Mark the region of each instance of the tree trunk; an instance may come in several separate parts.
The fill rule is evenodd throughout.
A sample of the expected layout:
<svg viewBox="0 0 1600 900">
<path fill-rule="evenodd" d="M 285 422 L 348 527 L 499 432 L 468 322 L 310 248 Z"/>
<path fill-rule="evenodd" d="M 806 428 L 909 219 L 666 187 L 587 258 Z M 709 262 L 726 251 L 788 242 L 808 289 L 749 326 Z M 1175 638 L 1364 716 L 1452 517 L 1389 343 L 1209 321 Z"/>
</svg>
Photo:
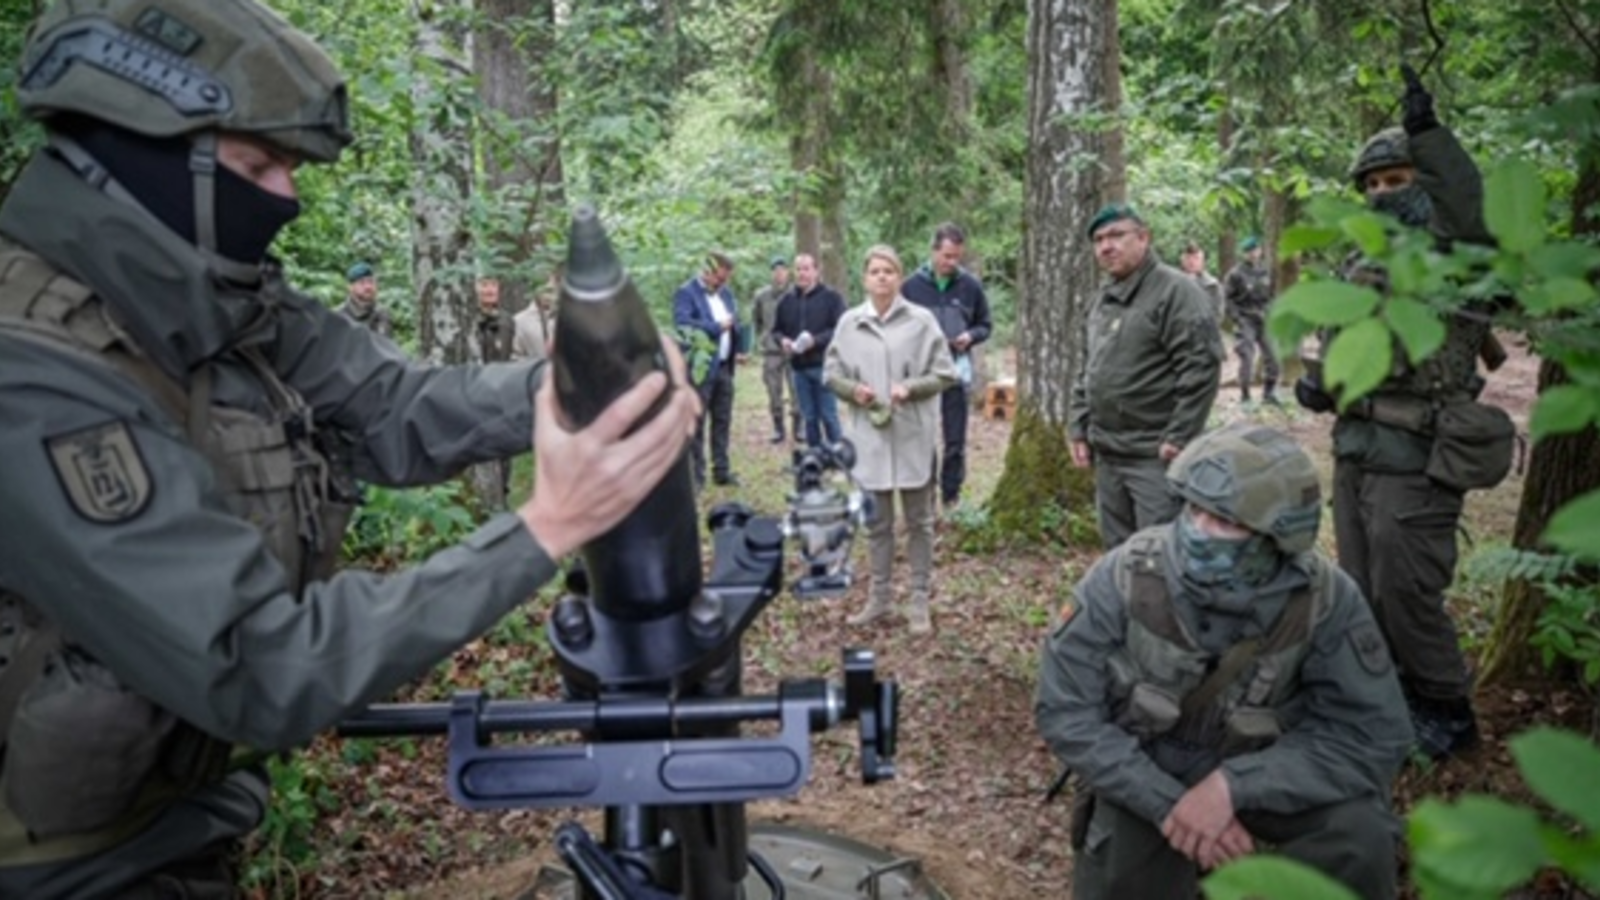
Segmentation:
<svg viewBox="0 0 1600 900">
<path fill-rule="evenodd" d="M 1113 114 L 1112 125 L 1106 133 L 1103 157 L 1106 170 L 1105 185 L 1102 191 L 1103 203 L 1127 201 L 1127 182 L 1124 134 L 1122 123 L 1123 105 L 1122 81 L 1120 67 L 1120 36 L 1118 22 L 1118 0 L 1104 0 L 1104 26 L 1102 34 L 1105 45 L 1103 61 L 1105 68 L 1104 108 Z"/>
<path fill-rule="evenodd" d="M 526 308 L 547 273 L 537 270 L 533 257 L 546 235 L 561 225 L 552 218 L 562 207 L 562 170 L 558 138 L 552 127 L 557 113 L 556 90 L 544 77 L 544 63 L 553 46 L 554 0 L 476 0 L 479 26 L 473 42 L 473 59 L 480 98 L 488 113 L 479 119 L 478 135 L 482 148 L 484 189 L 492 196 L 489 205 L 499 213 L 479 242 L 479 272 L 501 279 L 501 305 L 514 313 Z"/>
<path fill-rule="evenodd" d="M 411 88 L 417 123 L 409 139 L 414 169 L 412 197 L 413 278 L 417 295 L 419 356 L 433 363 L 464 363 L 477 357 L 474 337 L 475 305 L 467 214 L 471 196 L 473 154 L 468 114 L 450 99 L 457 86 L 469 76 L 464 49 L 466 34 L 452 22 L 466 21 L 449 6 L 459 6 L 463 0 L 414 0 L 412 8 L 418 21 L 417 72 Z"/>
<path fill-rule="evenodd" d="M 1600 486 L 1600 467 L 1593 463 L 1600 455 L 1600 433 L 1593 426 L 1581 432 L 1545 438 L 1533 448 L 1513 535 L 1513 547 L 1533 550 L 1555 511 L 1569 501 Z M 1546 599 L 1543 592 L 1524 580 L 1508 582 L 1499 613 L 1480 662 L 1480 681 L 1485 684 L 1511 683 L 1534 673 L 1539 653 L 1528 642 Z M 1600 235 L 1600 153 L 1582 150 L 1578 179 L 1574 189 L 1572 230 L 1575 237 Z M 1541 395 L 1550 387 L 1569 381 L 1565 370 L 1548 358 L 1541 362 L 1538 390 Z"/>
<path fill-rule="evenodd" d="M 802 50 L 801 74 L 796 89 L 802 98 L 801 124 L 791 141 L 791 162 L 800 179 L 794 216 L 796 253 L 810 254 L 817 260 L 822 281 L 837 288 L 844 286 L 843 179 L 834 153 L 831 149 L 832 77 L 817 55 L 814 41 L 809 41 Z"/>
<path fill-rule="evenodd" d="M 1084 237 L 1089 221 L 1106 198 L 1108 131 L 1086 124 L 1108 112 L 1110 63 L 1105 59 L 1114 23 L 1107 20 L 1108 5 L 1067 0 L 1029 0 L 1027 101 L 1029 133 L 1017 330 L 1019 409 L 1002 475 L 991 504 L 996 525 L 1011 538 L 1034 537 L 1052 507 L 1062 510 L 1093 504 L 1086 471 L 1071 469 L 1064 440 L 1071 384 L 1083 364 L 1083 316 L 1097 294 L 1100 279 Z"/>
</svg>

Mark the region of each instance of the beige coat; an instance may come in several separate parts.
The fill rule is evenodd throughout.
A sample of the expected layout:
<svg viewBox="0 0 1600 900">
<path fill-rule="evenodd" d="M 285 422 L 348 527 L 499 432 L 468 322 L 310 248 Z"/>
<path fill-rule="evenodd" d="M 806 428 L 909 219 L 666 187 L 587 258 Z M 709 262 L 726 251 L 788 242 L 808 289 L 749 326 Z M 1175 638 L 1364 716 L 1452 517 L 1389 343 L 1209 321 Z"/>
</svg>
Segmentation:
<svg viewBox="0 0 1600 900">
<path fill-rule="evenodd" d="M 931 482 L 940 434 L 940 394 L 958 380 L 946 338 L 931 312 L 897 297 L 882 320 L 869 301 L 847 311 L 837 325 L 825 359 L 825 385 L 842 400 L 841 419 L 844 435 L 855 445 L 857 462 L 854 473 L 867 490 L 917 489 Z M 902 384 L 910 391 L 908 400 L 889 409 L 886 422 L 881 405 L 875 417 L 871 408 L 855 404 L 855 388 L 865 382 L 885 405 L 893 384 Z"/>
</svg>

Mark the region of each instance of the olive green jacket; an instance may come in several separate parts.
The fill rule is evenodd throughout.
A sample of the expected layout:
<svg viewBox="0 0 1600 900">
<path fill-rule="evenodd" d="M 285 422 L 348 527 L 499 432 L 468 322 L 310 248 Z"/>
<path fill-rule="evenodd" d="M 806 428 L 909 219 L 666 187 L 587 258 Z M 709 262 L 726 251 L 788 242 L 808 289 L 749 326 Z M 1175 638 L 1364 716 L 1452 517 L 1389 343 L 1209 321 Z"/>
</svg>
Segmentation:
<svg viewBox="0 0 1600 900">
<path fill-rule="evenodd" d="M 1298 693 L 1291 699 L 1283 736 L 1266 748 L 1225 759 L 1213 748 L 1172 747 L 1158 737 L 1145 743 L 1112 721 L 1109 660 L 1124 643 L 1130 613 L 1114 574 L 1130 544 L 1123 544 L 1098 561 L 1075 589 L 1071 605 L 1044 644 L 1034 711 L 1039 730 L 1057 757 L 1097 793 L 1159 826 L 1185 791 L 1219 766 L 1226 772 L 1235 809 L 1289 814 L 1363 795 L 1386 797 L 1413 738 L 1407 708 L 1385 644 L 1359 589 L 1343 571 L 1336 571 L 1330 596 L 1321 599 L 1321 616 L 1313 624 L 1311 647 L 1298 672 Z M 1168 555 L 1167 578 L 1181 623 L 1207 650 L 1221 656 L 1232 642 L 1269 632 L 1292 593 L 1308 583 L 1303 566 L 1288 564 L 1238 614 L 1229 612 L 1179 584 L 1174 556 Z"/>
<path fill-rule="evenodd" d="M 1219 388 L 1223 350 L 1210 299 L 1189 275 L 1161 263 L 1152 250 L 1142 265 L 1126 278 L 1109 284 L 1087 313 L 1085 363 L 1072 388 L 1067 427 L 1071 440 L 1086 440 L 1097 453 L 1124 458 L 1155 458 L 1163 442 L 1182 447 L 1202 432 Z"/>
<path fill-rule="evenodd" d="M 556 569 L 515 515 L 495 516 L 463 543 L 391 574 L 347 569 L 322 582 L 295 586 L 265 546 L 257 526 L 230 513 L 220 500 L 214 471 L 155 397 L 95 356 L 0 329 L 0 504 L 7 510 L 0 550 L 0 588 L 18 594 L 58 626 L 63 638 L 106 666 L 126 687 L 218 739 L 265 749 L 292 748 L 413 679 L 530 597 Z M 543 367 L 525 364 L 435 369 L 410 363 L 393 344 L 271 278 L 254 290 L 220 287 L 194 249 L 137 209 L 95 191 L 47 155 L 37 156 L 0 209 L 0 231 L 99 294 L 112 316 L 159 367 L 179 379 L 207 360 L 214 370 L 213 406 L 263 409 L 262 383 L 233 358 L 240 344 L 254 346 L 311 408 L 316 425 L 348 435 L 356 475 L 371 484 L 412 485 L 442 481 L 469 464 L 529 450 L 532 427 L 531 397 Z M 55 867 L 0 868 L 0 896 L 84 896 L 113 889 L 172 859 L 249 830 L 263 814 L 261 777 L 247 771 L 175 804 L 145 832 L 103 857 Z M 117 483 L 140 491 L 97 521 L 65 489 L 51 439 L 98 427 L 127 433 Z"/>
</svg>

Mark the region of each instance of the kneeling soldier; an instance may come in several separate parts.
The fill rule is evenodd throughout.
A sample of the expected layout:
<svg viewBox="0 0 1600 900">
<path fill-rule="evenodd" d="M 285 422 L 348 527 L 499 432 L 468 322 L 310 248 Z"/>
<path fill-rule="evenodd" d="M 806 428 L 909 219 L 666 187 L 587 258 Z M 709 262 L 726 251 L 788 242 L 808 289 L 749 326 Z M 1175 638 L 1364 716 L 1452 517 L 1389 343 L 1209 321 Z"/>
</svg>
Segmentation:
<svg viewBox="0 0 1600 900">
<path fill-rule="evenodd" d="M 1311 460 L 1287 435 L 1245 422 L 1201 436 L 1174 461 L 1168 480 L 1186 504 L 1177 521 L 1144 530 L 1102 558 L 1083 579 L 1044 648 L 1036 707 L 1037 724 L 1054 752 L 1074 773 L 1074 898 L 1194 898 L 1199 872 L 1265 848 L 1317 867 L 1368 900 L 1394 898 L 1397 823 L 1389 808 L 1390 786 L 1413 740 L 1404 698 L 1379 629 L 1353 580 L 1312 549 L 1320 522 L 1322 493 Z"/>
</svg>

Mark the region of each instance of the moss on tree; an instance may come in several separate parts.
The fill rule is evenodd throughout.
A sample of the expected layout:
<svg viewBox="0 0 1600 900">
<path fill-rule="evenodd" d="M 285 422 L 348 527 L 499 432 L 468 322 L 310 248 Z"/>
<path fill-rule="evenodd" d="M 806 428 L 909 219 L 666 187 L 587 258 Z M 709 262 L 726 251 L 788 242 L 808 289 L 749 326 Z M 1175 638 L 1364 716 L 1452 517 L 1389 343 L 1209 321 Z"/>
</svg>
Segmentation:
<svg viewBox="0 0 1600 900">
<path fill-rule="evenodd" d="M 1051 423 L 1025 398 L 1017 410 L 1005 458 L 1003 474 L 989 502 L 990 522 L 1003 542 L 1019 544 L 1072 543 L 1072 535 L 1094 539 L 1093 484 L 1089 470 L 1073 468 L 1062 428 Z M 1073 527 L 1075 518 L 1083 527 Z"/>
</svg>

